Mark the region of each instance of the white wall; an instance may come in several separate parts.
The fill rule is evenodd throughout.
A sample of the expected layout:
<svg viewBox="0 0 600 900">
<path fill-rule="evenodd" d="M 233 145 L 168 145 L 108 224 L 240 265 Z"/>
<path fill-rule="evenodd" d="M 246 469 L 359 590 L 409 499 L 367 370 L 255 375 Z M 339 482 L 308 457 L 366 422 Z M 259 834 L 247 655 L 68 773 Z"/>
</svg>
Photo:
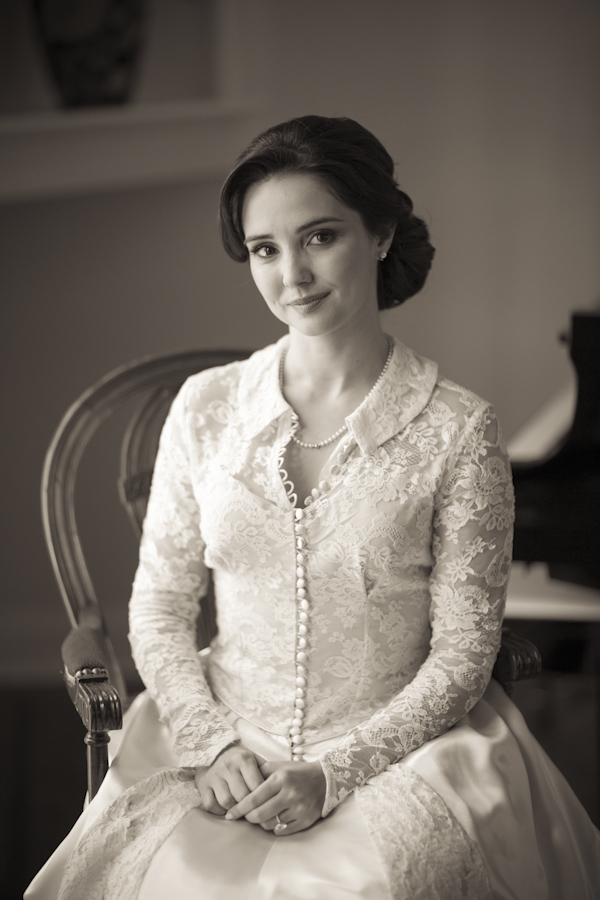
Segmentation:
<svg viewBox="0 0 600 900">
<path fill-rule="evenodd" d="M 423 294 L 387 316 L 386 327 L 417 350 L 438 360 L 444 373 L 494 401 L 508 436 L 572 374 L 564 347 L 556 341 L 572 310 L 592 307 L 600 296 L 599 232 L 600 84 L 600 7 L 591 0 L 524 0 L 410 3 L 393 0 L 258 0 L 242 5 L 244 39 L 238 57 L 243 90 L 261 100 L 261 115 L 268 123 L 306 113 L 353 116 L 380 136 L 397 162 L 399 179 L 429 222 L 437 252 L 433 274 Z M 0 206 L 2 317 L 0 363 L 5 387 L 2 418 L 5 446 L 2 465 L 5 569 L 3 643 L 0 654 L 6 674 L 55 673 L 56 646 L 65 628 L 42 542 L 37 494 L 44 451 L 61 413 L 84 388 L 114 366 L 142 354 L 188 347 L 261 346 L 282 333 L 255 293 L 246 270 L 227 259 L 218 245 L 214 221 L 219 184 L 212 180 Z M 93 559 L 103 588 L 122 621 L 135 550 L 119 548 L 130 539 L 119 531 L 116 549 L 98 538 Z M 84 522 L 86 529 L 105 516 L 102 497 Z M 241 147 L 223 147 L 223 158 L 232 160 Z M 30 626 L 22 626 L 21 609 L 30 610 Z M 36 639 L 27 649 L 27 633 Z"/>
</svg>

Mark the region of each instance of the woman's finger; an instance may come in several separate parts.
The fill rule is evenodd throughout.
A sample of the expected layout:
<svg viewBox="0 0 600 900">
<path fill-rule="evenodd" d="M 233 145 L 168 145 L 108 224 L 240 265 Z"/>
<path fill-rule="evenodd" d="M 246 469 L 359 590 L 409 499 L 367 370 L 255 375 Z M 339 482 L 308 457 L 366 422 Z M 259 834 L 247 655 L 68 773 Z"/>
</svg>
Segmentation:
<svg viewBox="0 0 600 900">
<path fill-rule="evenodd" d="M 242 772 L 233 772 L 227 774 L 224 778 L 228 787 L 230 796 L 232 797 L 233 801 L 228 808 L 230 808 L 243 799 L 253 790 L 248 784 L 246 778 Z"/>
<path fill-rule="evenodd" d="M 236 805 L 236 799 L 233 797 L 228 784 L 219 778 L 212 786 L 218 804 L 227 811 Z"/>
<path fill-rule="evenodd" d="M 299 832 L 305 830 L 318 824 L 318 822 L 314 822 L 298 818 L 286 824 L 286 828 L 276 834 L 279 839 Z M 276 819 L 274 824 L 277 824 Z"/>
<path fill-rule="evenodd" d="M 277 825 L 285 826 L 284 830 L 277 833 L 277 836 L 282 835 L 285 833 L 292 833 L 291 829 L 294 827 L 296 831 L 303 830 L 303 828 L 309 826 L 299 825 L 299 820 L 291 819 L 289 810 L 284 813 L 279 814 L 274 817 L 269 819 L 264 822 L 250 824 L 257 824 L 266 831 L 274 831 Z"/>
<path fill-rule="evenodd" d="M 265 779 L 280 769 L 285 767 L 289 765 L 289 761 L 267 761 L 265 760 L 259 764 L 260 771 Z"/>
<path fill-rule="evenodd" d="M 261 824 L 275 817 L 278 813 L 281 819 L 282 814 L 288 813 L 284 818 L 289 817 L 289 811 L 285 809 L 282 810 L 281 794 L 278 794 L 267 801 L 263 804 L 249 811 L 245 816 L 246 820 L 253 824 Z"/>
<path fill-rule="evenodd" d="M 213 791 L 211 788 L 206 787 L 200 790 L 201 804 L 202 809 L 214 815 L 223 816 L 227 813 L 227 809 L 223 808 L 217 801 Z"/>
<path fill-rule="evenodd" d="M 250 792 L 256 790 L 265 780 L 265 778 L 261 772 L 257 758 L 243 760 L 240 768 L 241 774 Z M 236 799 L 241 800 L 243 798 L 236 795 Z"/>
<path fill-rule="evenodd" d="M 261 806 L 278 793 L 279 789 L 273 781 L 265 781 L 228 811 L 226 818 L 233 819 L 244 817 L 254 809 Z M 278 809 L 271 813 L 273 817 Z"/>
</svg>

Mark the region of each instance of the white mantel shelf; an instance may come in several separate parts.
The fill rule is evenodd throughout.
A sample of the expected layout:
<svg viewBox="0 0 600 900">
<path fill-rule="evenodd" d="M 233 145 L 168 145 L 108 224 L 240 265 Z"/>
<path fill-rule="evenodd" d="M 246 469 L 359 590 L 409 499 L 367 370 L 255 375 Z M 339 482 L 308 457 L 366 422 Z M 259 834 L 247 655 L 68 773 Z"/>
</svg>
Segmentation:
<svg viewBox="0 0 600 900">
<path fill-rule="evenodd" d="M 5 203 L 42 199 L 203 178 L 222 176 L 237 153 L 254 134 L 257 121 L 255 106 L 219 101 L 195 101 L 152 105 L 133 105 L 92 110 L 61 111 L 0 117 L 0 202 Z"/>
</svg>

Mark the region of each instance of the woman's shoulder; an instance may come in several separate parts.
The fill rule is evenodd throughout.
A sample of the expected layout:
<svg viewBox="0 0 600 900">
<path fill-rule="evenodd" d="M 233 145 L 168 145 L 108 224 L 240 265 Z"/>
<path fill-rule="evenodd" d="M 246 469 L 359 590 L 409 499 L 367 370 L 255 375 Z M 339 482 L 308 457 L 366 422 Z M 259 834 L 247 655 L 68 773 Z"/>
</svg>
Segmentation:
<svg viewBox="0 0 600 900">
<path fill-rule="evenodd" d="M 431 387 L 430 392 L 420 414 L 416 416 L 413 425 L 420 429 L 424 427 L 440 434 L 447 448 L 459 448 L 463 443 L 480 440 L 503 445 L 501 431 L 493 405 L 474 391 L 459 384 L 441 374 L 436 364 L 409 351 L 418 362 L 417 367 L 435 374 L 429 383 Z"/>
<path fill-rule="evenodd" d="M 419 412 L 415 417 L 419 421 L 423 416 L 431 426 L 442 426 L 451 421 L 461 430 L 472 420 L 483 415 L 495 416 L 493 406 L 474 391 L 455 382 L 440 373 L 437 363 L 417 353 L 395 339 L 398 350 L 398 364 L 395 370 L 395 374 L 400 383 L 400 389 L 404 391 L 407 384 L 421 398 Z"/>
<path fill-rule="evenodd" d="M 260 382 L 262 374 L 273 368 L 279 353 L 279 342 L 253 352 L 246 358 L 218 366 L 212 366 L 188 377 L 182 386 L 179 395 L 179 402 L 188 410 L 197 410 L 215 402 L 229 403 L 237 396 L 245 383 L 249 380 L 255 383 Z"/>
<path fill-rule="evenodd" d="M 485 455 L 487 448 L 496 447 L 504 455 L 506 451 L 501 429 L 493 405 L 475 392 L 460 385 L 442 376 L 437 379 L 426 413 L 431 424 L 436 423 L 446 440 L 446 445 L 452 456 L 467 449 L 472 452 Z"/>
<path fill-rule="evenodd" d="M 467 420 L 474 414 L 478 414 L 487 409 L 492 410 L 492 404 L 473 391 L 439 374 L 431 398 L 431 403 L 444 404 L 456 415 Z"/>
</svg>

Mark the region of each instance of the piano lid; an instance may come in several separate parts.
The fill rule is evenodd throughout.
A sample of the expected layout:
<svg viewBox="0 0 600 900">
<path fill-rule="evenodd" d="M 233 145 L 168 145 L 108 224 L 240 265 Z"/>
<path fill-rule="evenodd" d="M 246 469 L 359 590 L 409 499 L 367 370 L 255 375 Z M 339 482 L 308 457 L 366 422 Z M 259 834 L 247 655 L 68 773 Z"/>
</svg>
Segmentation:
<svg viewBox="0 0 600 900">
<path fill-rule="evenodd" d="M 570 353 L 577 376 L 577 397 L 571 427 L 556 447 L 540 460 L 513 461 L 516 504 L 514 559 L 530 562 L 547 562 L 551 577 L 600 588 L 600 313 L 573 313 L 570 340 Z M 563 397 L 563 416 L 567 407 Z"/>
<path fill-rule="evenodd" d="M 537 462 L 548 458 L 556 452 L 563 442 L 573 422 L 577 399 L 577 385 L 574 378 L 571 382 L 567 383 L 531 417 L 527 423 L 508 441 L 507 449 L 512 463 Z"/>
</svg>

